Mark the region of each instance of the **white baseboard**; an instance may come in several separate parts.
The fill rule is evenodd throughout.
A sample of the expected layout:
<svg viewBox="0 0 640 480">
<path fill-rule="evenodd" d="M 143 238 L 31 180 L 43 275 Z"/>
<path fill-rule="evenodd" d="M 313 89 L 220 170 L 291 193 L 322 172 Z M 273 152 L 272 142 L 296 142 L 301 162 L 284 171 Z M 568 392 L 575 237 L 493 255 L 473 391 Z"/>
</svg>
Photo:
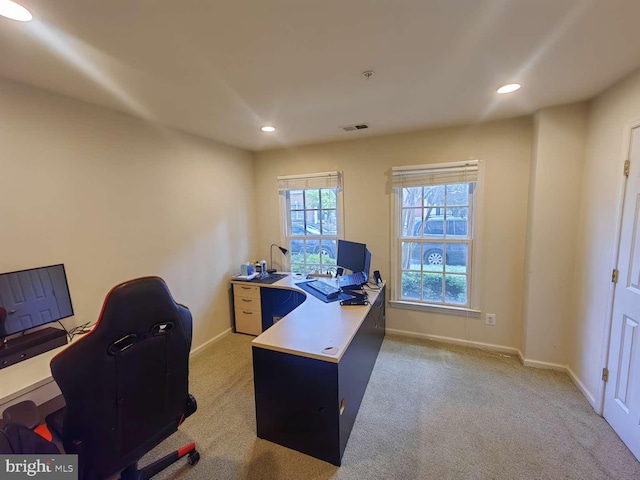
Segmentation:
<svg viewBox="0 0 640 480">
<path fill-rule="evenodd" d="M 567 366 L 565 365 L 542 361 L 527 359 L 523 358 L 521 353 L 519 352 L 520 359 L 524 366 L 534 368 L 543 369 L 547 369 L 559 371 L 567 373 Z"/>
<path fill-rule="evenodd" d="M 596 401 L 595 397 L 588 389 L 571 368 L 567 366 L 566 371 L 576 386 L 581 392 L 585 397 L 595 411 L 600 415 L 602 415 L 602 411 L 599 411 L 600 408 Z"/>
<path fill-rule="evenodd" d="M 517 356 L 523 365 L 527 367 L 543 369 L 549 369 L 566 373 L 570 378 L 579 390 L 585 397 L 595 411 L 600 415 L 599 408 L 594 396 L 569 366 L 548 362 L 525 359 L 521 351 L 516 348 L 459 339 L 434 335 L 413 332 L 387 328 L 386 332 L 403 336 L 426 339 L 438 342 L 458 345 L 490 351 L 513 354 Z"/>
<path fill-rule="evenodd" d="M 229 328 L 228 329 L 204 343 L 196 348 L 191 350 L 190 357 L 196 356 L 209 346 L 219 341 L 231 333 L 233 329 Z"/>
<path fill-rule="evenodd" d="M 516 348 L 499 345 L 485 343 L 459 339 L 435 335 L 386 328 L 387 333 L 416 338 L 426 339 L 438 342 L 476 348 L 484 350 L 510 354 L 514 355 L 518 355 L 519 351 Z"/>
</svg>

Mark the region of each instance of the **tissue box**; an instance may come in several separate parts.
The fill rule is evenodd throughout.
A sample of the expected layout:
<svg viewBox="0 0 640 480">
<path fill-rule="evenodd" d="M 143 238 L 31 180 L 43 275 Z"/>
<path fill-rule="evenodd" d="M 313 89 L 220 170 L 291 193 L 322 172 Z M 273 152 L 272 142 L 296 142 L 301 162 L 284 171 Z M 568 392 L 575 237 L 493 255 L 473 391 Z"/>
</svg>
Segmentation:
<svg viewBox="0 0 640 480">
<path fill-rule="evenodd" d="M 249 263 L 245 263 L 241 264 L 241 275 L 252 275 L 254 272 L 254 268 L 253 264 Z"/>
</svg>

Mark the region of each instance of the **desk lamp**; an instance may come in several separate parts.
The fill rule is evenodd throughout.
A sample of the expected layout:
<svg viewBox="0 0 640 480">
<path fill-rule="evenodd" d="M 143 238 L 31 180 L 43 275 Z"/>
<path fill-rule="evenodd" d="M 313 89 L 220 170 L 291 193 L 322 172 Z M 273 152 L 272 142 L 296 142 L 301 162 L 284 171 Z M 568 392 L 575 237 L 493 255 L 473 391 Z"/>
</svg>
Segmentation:
<svg viewBox="0 0 640 480">
<path fill-rule="evenodd" d="M 272 256 L 273 252 L 272 248 L 275 246 L 279 248 L 283 255 L 286 255 L 288 252 L 288 250 L 276 244 L 271 244 L 270 251 L 270 267 L 267 271 L 268 274 L 276 272 L 276 270 L 273 266 L 273 260 Z"/>
</svg>

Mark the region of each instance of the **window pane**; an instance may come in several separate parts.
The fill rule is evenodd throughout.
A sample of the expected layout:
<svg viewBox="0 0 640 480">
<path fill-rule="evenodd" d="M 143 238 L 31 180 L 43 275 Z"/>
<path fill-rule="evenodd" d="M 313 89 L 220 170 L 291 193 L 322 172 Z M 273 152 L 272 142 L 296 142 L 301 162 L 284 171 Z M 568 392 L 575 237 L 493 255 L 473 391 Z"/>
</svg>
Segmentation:
<svg viewBox="0 0 640 480">
<path fill-rule="evenodd" d="M 289 192 L 288 196 L 289 198 L 289 202 L 290 210 L 301 210 L 304 208 L 303 195 L 303 190 L 294 190 Z"/>
<path fill-rule="evenodd" d="M 423 258 L 423 262 L 425 266 L 425 270 L 430 269 L 433 271 L 434 266 L 437 271 L 442 271 L 443 266 L 445 262 L 444 257 L 444 243 L 425 243 L 423 247 L 424 249 Z"/>
<path fill-rule="evenodd" d="M 337 226 L 336 209 L 333 210 L 322 210 L 322 214 L 321 229 L 323 235 L 337 235 Z"/>
<path fill-rule="evenodd" d="M 308 274 L 319 273 L 320 271 L 320 266 L 316 264 L 313 264 L 307 263 L 304 268 L 304 274 Z"/>
<path fill-rule="evenodd" d="M 292 273 L 301 274 L 305 273 L 305 268 L 304 264 L 300 263 L 291 263 L 291 269 Z"/>
<path fill-rule="evenodd" d="M 453 237 L 466 237 L 469 229 L 468 226 L 469 221 L 468 218 L 468 207 L 463 207 L 461 208 L 448 208 L 446 212 L 446 236 Z"/>
<path fill-rule="evenodd" d="M 427 301 L 436 302 L 443 302 L 443 281 L 444 275 L 440 274 L 430 273 L 425 273 L 423 279 L 423 300 Z"/>
<path fill-rule="evenodd" d="M 291 257 L 291 261 L 292 265 L 295 263 L 304 263 L 304 240 L 298 239 L 291 239 L 289 247 Z"/>
<path fill-rule="evenodd" d="M 322 264 L 327 265 L 336 265 L 336 255 L 337 249 L 335 240 L 322 240 L 321 243 Z"/>
<path fill-rule="evenodd" d="M 402 242 L 402 270 L 421 270 L 421 259 L 422 257 L 421 252 L 422 244 L 415 242 Z"/>
<path fill-rule="evenodd" d="M 412 236 L 422 236 L 422 214 L 423 210 L 420 208 L 411 208 L 409 209 L 402 209 L 401 218 L 401 234 L 403 237 Z"/>
<path fill-rule="evenodd" d="M 417 272 L 402 272 L 401 283 L 402 298 L 419 300 L 421 291 L 420 279 L 421 275 Z"/>
<path fill-rule="evenodd" d="M 321 199 L 322 205 L 320 206 L 324 209 L 335 209 L 337 205 L 337 198 L 336 191 L 332 189 L 321 189 Z"/>
<path fill-rule="evenodd" d="M 463 305 L 467 304 L 467 277 L 464 275 L 446 275 L 446 285 L 445 302 L 450 303 Z"/>
<path fill-rule="evenodd" d="M 445 271 L 455 273 L 467 273 L 468 263 L 468 245 L 461 243 L 446 243 L 446 266 Z"/>
<path fill-rule="evenodd" d="M 422 205 L 422 187 L 413 187 L 409 188 L 402 188 L 402 203 L 403 207 L 414 207 Z"/>
<path fill-rule="evenodd" d="M 320 208 L 320 190 L 305 190 L 304 192 L 306 205 L 306 209 L 316 209 Z"/>
<path fill-rule="evenodd" d="M 426 224 L 424 228 L 424 235 L 429 236 L 444 237 L 444 217 L 440 216 L 432 216 L 430 215 L 427 219 Z"/>
<path fill-rule="evenodd" d="M 320 260 L 319 257 L 319 250 L 320 242 L 317 240 L 306 240 L 305 245 L 305 259 L 306 263 L 311 263 L 318 264 Z"/>
<path fill-rule="evenodd" d="M 437 185 L 435 186 L 428 186 L 424 187 L 424 206 L 445 206 L 445 185 Z"/>
<path fill-rule="evenodd" d="M 446 186 L 447 201 L 446 202 L 448 206 L 464 206 L 468 205 L 469 198 L 468 193 L 469 188 L 467 182 L 462 184 L 452 184 Z"/>
</svg>

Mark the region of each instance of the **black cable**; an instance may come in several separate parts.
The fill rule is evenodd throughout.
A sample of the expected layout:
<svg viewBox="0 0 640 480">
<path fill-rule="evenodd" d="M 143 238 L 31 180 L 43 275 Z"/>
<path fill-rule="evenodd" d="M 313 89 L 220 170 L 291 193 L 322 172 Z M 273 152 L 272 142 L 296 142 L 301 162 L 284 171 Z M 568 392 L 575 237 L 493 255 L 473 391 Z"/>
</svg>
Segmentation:
<svg viewBox="0 0 640 480">
<path fill-rule="evenodd" d="M 70 341 L 76 336 L 88 333 L 92 330 L 95 325 L 94 323 L 93 325 L 89 322 L 84 323 L 84 324 L 74 327 L 68 332 L 70 336 Z"/>
<path fill-rule="evenodd" d="M 62 327 L 66 334 L 69 342 L 71 341 L 73 337 L 63 324 L 62 324 L 60 320 L 58 320 L 57 323 Z"/>
</svg>

